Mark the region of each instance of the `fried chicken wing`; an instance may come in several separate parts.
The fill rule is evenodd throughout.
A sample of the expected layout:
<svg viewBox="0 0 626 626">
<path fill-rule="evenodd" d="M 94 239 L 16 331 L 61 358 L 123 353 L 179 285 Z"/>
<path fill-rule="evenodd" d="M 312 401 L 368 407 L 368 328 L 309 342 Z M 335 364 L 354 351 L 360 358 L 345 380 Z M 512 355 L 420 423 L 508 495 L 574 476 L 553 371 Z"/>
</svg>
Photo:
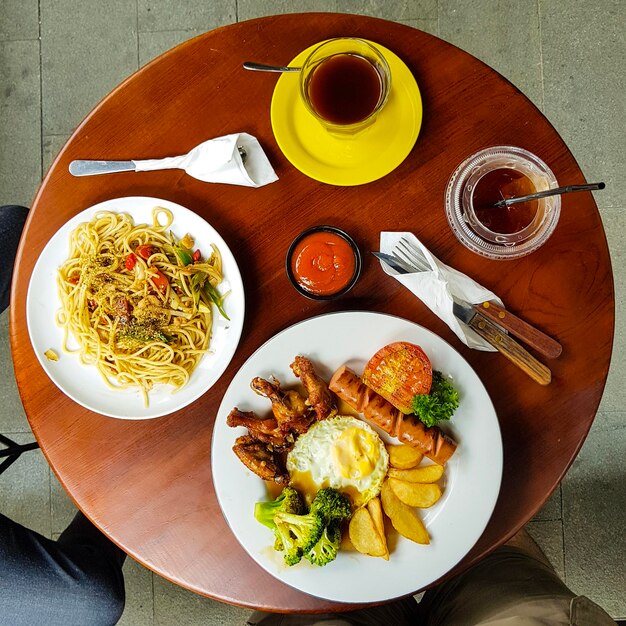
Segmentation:
<svg viewBox="0 0 626 626">
<path fill-rule="evenodd" d="M 295 438 L 288 432 L 284 432 L 279 426 L 276 419 L 273 417 L 263 419 L 258 417 L 253 411 L 244 412 L 235 407 L 230 412 L 227 417 L 227 426 L 234 427 L 242 426 L 248 429 L 250 436 L 254 439 L 281 449 L 291 448 Z"/>
<path fill-rule="evenodd" d="M 286 453 L 290 451 L 298 435 L 305 433 L 316 419 L 321 420 L 337 413 L 335 397 L 324 382 L 316 373 L 311 362 L 305 357 L 297 356 L 291 366 L 294 373 L 301 381 L 308 395 L 307 400 L 295 390 L 282 390 L 278 381 L 270 381 L 256 376 L 251 382 L 251 387 L 257 394 L 271 401 L 272 417 L 261 418 L 251 411 L 241 411 L 236 407 L 227 415 L 227 424 L 232 427 L 244 427 L 248 429 L 248 434 L 237 438 L 232 449 L 244 465 L 264 480 L 284 484 L 288 483 L 289 477 L 286 467 Z"/>
<path fill-rule="evenodd" d="M 329 389 L 327 385 L 316 373 L 311 361 L 305 357 L 301 356 L 296 356 L 290 367 L 294 373 L 302 382 L 308 394 L 308 398 L 307 402 L 315 412 L 318 421 L 337 414 L 337 409 L 335 397 Z"/>
<path fill-rule="evenodd" d="M 245 435 L 237 438 L 232 449 L 245 466 L 264 480 L 275 482 L 279 484 L 287 484 L 290 479 L 283 460 L 280 455 L 266 445 L 249 435 Z"/>
<path fill-rule="evenodd" d="M 236 407 L 231 410 L 227 417 L 227 425 L 231 427 L 243 426 L 251 430 L 259 431 L 265 434 L 272 434 L 273 432 L 277 432 L 278 426 L 276 419 L 272 417 L 263 419 L 258 417 L 253 411 L 243 412 Z"/>
<path fill-rule="evenodd" d="M 293 431 L 297 433 L 302 433 L 306 431 L 314 419 L 303 397 L 296 391 L 291 390 L 284 392 L 280 387 L 279 382 L 272 382 L 256 376 L 251 382 L 251 388 L 259 395 L 268 398 L 272 404 L 272 411 L 281 430 L 286 431 Z"/>
</svg>

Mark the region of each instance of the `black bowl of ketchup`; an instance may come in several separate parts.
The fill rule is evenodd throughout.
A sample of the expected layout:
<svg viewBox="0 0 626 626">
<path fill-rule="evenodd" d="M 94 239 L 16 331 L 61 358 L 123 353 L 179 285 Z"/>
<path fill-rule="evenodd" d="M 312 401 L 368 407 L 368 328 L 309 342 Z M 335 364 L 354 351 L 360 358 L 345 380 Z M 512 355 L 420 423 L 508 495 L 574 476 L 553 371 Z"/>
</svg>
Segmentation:
<svg viewBox="0 0 626 626">
<path fill-rule="evenodd" d="M 305 297 L 316 300 L 332 300 L 345 294 L 354 286 L 360 275 L 362 264 L 361 254 L 354 240 L 345 231 L 332 226 L 323 225 L 310 228 L 300 233 L 293 241 L 288 250 L 286 260 L 286 272 L 295 289 Z"/>
</svg>

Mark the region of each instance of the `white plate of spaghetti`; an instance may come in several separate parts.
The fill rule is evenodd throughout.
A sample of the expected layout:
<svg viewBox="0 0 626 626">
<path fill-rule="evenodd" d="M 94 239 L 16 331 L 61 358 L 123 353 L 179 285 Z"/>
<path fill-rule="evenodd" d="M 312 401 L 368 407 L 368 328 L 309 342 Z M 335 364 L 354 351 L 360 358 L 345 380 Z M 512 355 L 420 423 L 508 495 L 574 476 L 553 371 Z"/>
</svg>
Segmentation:
<svg viewBox="0 0 626 626">
<path fill-rule="evenodd" d="M 150 419 L 171 413 L 195 401 L 219 379 L 231 360 L 241 336 L 245 307 L 243 283 L 235 258 L 218 232 L 200 216 L 174 202 L 148 197 L 125 197 L 102 202 L 79 213 L 58 230 L 42 251 L 33 271 L 27 295 L 27 323 L 33 348 L 45 372 L 62 391 L 79 404 L 102 415 L 125 419 Z"/>
</svg>

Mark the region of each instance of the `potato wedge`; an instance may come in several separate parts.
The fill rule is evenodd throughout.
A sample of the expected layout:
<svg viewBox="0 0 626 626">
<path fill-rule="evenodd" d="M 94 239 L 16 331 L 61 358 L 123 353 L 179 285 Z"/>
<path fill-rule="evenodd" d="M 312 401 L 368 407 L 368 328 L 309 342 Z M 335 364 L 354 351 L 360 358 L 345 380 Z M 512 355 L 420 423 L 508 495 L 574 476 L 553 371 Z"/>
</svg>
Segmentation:
<svg viewBox="0 0 626 626">
<path fill-rule="evenodd" d="M 369 511 L 366 507 L 361 507 L 354 512 L 349 525 L 349 533 L 350 539 L 355 548 L 360 552 L 372 556 L 384 556 L 386 552 L 385 547 Z"/>
<path fill-rule="evenodd" d="M 381 495 L 382 505 L 386 515 L 390 518 L 393 526 L 399 534 L 419 544 L 430 544 L 430 538 L 426 529 L 423 523 L 416 513 L 414 509 L 403 503 L 395 494 L 387 479 L 383 484 Z"/>
<path fill-rule="evenodd" d="M 403 469 L 389 468 L 388 473 L 388 477 L 410 482 L 419 483 L 433 483 L 438 481 L 443 476 L 444 470 L 443 466 L 435 464 L 431 464 L 409 469 Z"/>
<path fill-rule="evenodd" d="M 393 478 L 389 478 L 389 483 L 393 491 L 400 500 L 407 505 L 412 507 L 427 508 L 432 506 L 438 501 L 442 494 L 441 490 L 438 484 L 434 483 L 413 483 Z"/>
<path fill-rule="evenodd" d="M 384 554 L 380 555 L 386 560 L 389 560 L 389 552 L 386 539 L 382 507 L 378 496 L 369 500 L 367 504 L 367 508 L 372 518 L 375 527 L 382 541 L 384 548 Z"/>
<path fill-rule="evenodd" d="M 399 469 L 408 469 L 416 467 L 422 461 L 423 455 L 417 448 L 407 445 L 393 445 L 387 444 L 386 446 L 389 456 L 389 462 L 392 467 Z"/>
</svg>

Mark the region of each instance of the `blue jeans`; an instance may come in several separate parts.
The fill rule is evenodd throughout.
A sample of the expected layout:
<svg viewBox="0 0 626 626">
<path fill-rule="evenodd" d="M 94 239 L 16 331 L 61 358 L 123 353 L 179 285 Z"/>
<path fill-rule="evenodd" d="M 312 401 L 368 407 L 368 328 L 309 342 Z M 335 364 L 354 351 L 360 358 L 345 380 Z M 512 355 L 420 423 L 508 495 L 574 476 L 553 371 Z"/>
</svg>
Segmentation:
<svg viewBox="0 0 626 626">
<path fill-rule="evenodd" d="M 122 566 L 126 555 L 95 528 L 82 514 L 78 514 L 57 541 L 50 540 L 0 514 L 0 623 L 12 626 L 110 626 L 117 623 L 124 609 L 125 596 Z"/>
<path fill-rule="evenodd" d="M 0 248 L 2 256 L 2 260 L 0 263 L 0 313 L 8 307 L 12 272 L 16 253 L 24 223 L 28 214 L 28 208 L 15 205 L 5 205 L 0 207 Z"/>
<path fill-rule="evenodd" d="M 95 528 L 82 514 L 78 514 L 57 541 L 52 541 L 0 514 L 0 624 L 14 626 L 110 626 L 118 621 L 124 609 L 125 596 L 122 566 L 126 555 Z M 3 260 L 0 264 L 0 314 L 9 304 L 10 287 L 15 256 L 28 209 L 19 205 L 0 206 L 0 248 Z"/>
</svg>

